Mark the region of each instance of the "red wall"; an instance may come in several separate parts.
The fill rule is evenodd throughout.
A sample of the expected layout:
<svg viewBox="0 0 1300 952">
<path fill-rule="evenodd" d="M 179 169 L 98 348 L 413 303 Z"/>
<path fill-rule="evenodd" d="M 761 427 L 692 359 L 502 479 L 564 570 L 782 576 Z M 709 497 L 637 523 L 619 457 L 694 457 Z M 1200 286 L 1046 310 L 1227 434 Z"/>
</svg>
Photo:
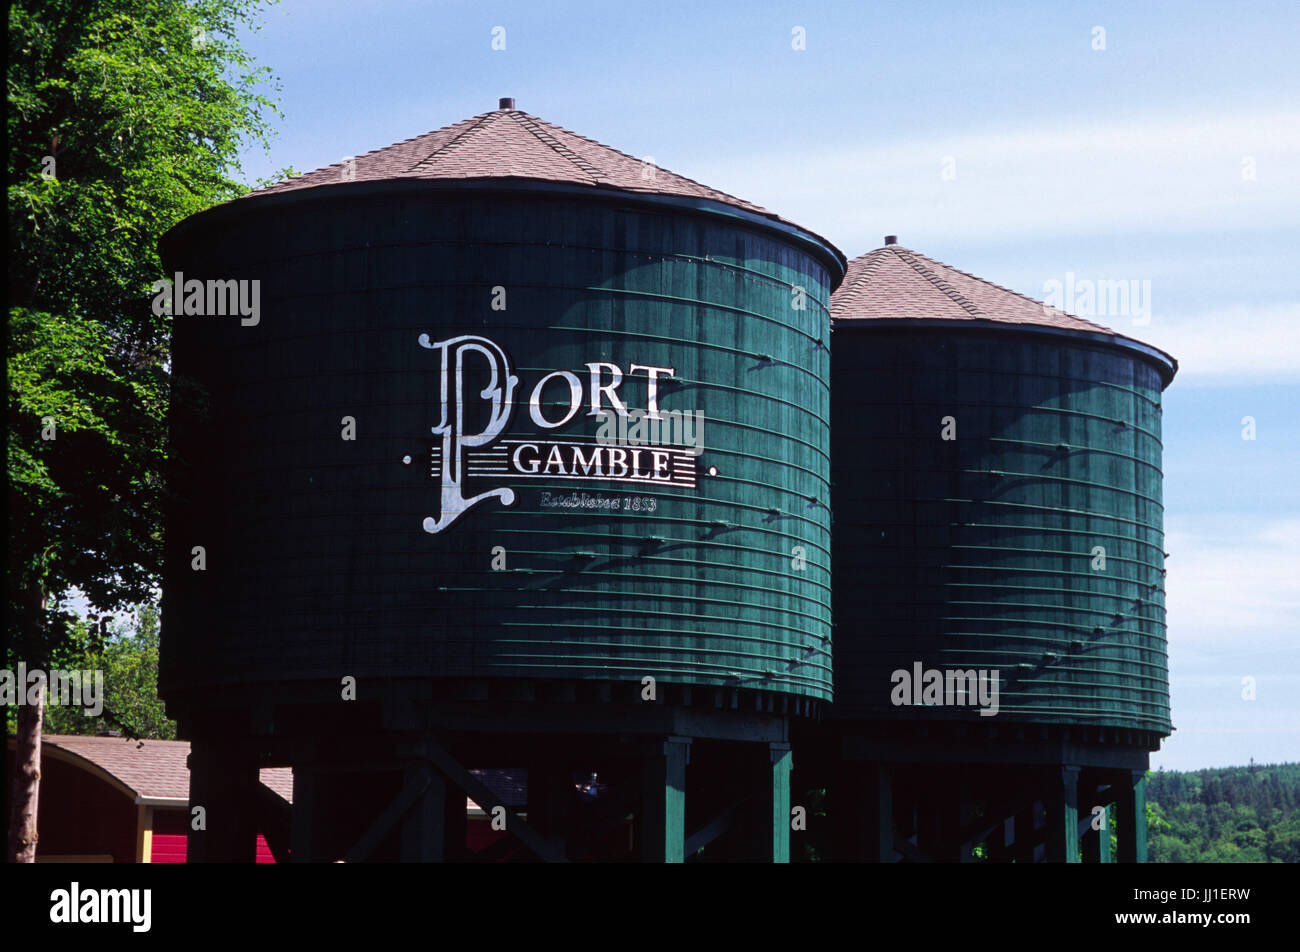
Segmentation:
<svg viewBox="0 0 1300 952">
<path fill-rule="evenodd" d="M 71 855 L 111 855 L 114 863 L 135 862 L 137 810 L 134 800 L 87 771 L 44 755 L 38 805 L 38 859 Z M 157 863 L 186 863 L 188 808 L 155 807 L 151 861 Z M 256 863 L 274 863 L 275 859 L 263 835 L 259 833 L 256 848 Z M 13 769 L 13 752 L 6 751 L 10 777 Z"/>
<path fill-rule="evenodd" d="M 151 863 L 182 863 L 186 862 L 187 840 L 187 822 L 188 810 L 155 808 L 153 814 L 154 821 L 153 827 Z"/>
<path fill-rule="evenodd" d="M 188 809 L 174 809 L 154 808 L 154 816 L 152 858 L 152 863 L 185 863 L 187 855 Z M 257 838 L 256 855 L 256 863 L 274 863 L 275 859 L 263 835 L 259 833 Z"/>
<path fill-rule="evenodd" d="M 43 755 L 38 805 L 38 858 L 65 855 L 110 854 L 115 862 L 130 863 L 135 861 L 137 809 L 134 800 L 86 771 Z M 12 771 L 12 753 L 7 753 Z"/>
</svg>

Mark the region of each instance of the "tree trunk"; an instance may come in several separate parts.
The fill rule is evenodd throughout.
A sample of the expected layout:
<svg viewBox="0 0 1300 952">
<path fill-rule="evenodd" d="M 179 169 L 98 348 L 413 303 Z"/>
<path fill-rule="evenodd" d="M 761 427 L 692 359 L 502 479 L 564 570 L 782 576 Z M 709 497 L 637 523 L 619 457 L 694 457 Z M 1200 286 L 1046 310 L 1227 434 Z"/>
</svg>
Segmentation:
<svg viewBox="0 0 1300 952">
<path fill-rule="evenodd" d="M 7 851 L 7 861 L 19 863 L 35 863 L 38 835 L 37 823 L 45 685 L 41 685 L 35 705 L 27 702 L 27 684 L 18 684 L 19 699 L 14 772 L 11 788 Z M 40 643 L 44 629 L 46 602 L 44 591 L 39 587 L 31 586 L 25 593 L 36 613 L 29 621 L 28 633 L 37 635 L 28 642 L 28 646 Z M 32 662 L 41 663 L 32 656 Z"/>
<path fill-rule="evenodd" d="M 18 706 L 15 768 L 12 786 L 8 852 L 8 861 L 18 863 L 35 863 L 37 843 L 37 823 L 40 769 L 41 732 L 45 692 L 42 684 L 36 704 L 24 703 Z M 18 690 L 25 693 L 26 685 L 18 685 Z"/>
</svg>

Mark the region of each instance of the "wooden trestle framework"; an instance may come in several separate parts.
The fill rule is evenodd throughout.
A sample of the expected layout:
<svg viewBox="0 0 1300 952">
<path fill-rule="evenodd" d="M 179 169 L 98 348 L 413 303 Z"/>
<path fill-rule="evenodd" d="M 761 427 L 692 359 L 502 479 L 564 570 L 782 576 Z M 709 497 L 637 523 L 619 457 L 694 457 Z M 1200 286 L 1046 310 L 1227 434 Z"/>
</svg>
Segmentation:
<svg viewBox="0 0 1300 952">
<path fill-rule="evenodd" d="M 814 714 L 815 702 L 735 689 L 667 689 L 668 702 L 642 702 L 626 686 L 566 682 L 530 685 L 478 682 L 458 685 L 436 700 L 399 683 L 384 685 L 377 703 L 339 702 L 301 690 L 293 701 L 195 712 L 190 721 L 191 808 L 202 805 L 206 828 L 190 832 L 191 861 L 251 862 L 259 829 L 279 860 L 301 862 L 519 860 L 683 862 L 687 858 L 786 863 L 790 853 L 791 718 Z M 527 813 L 502 806 L 471 768 L 527 767 Z M 466 796 L 489 812 L 502 807 L 507 837 L 477 854 L 466 852 Z M 291 766 L 295 777 L 292 808 L 266 795 L 257 778 L 260 767 Z M 594 800 L 577 796 L 573 777 L 598 772 L 603 794 Z M 246 731 L 231 732 L 249 710 L 260 711 Z"/>
<path fill-rule="evenodd" d="M 966 724 L 837 722 L 811 730 L 808 739 L 796 734 L 796 748 L 810 768 L 795 779 L 800 788 L 823 784 L 829 791 L 831 859 L 848 862 L 976 862 L 976 846 L 981 846 L 986 862 L 1112 862 L 1111 832 L 1119 862 L 1147 862 L 1145 775 L 1159 737 L 1149 732 L 1026 724 L 973 727 Z"/>
<path fill-rule="evenodd" d="M 790 861 L 792 808 L 805 790 L 828 789 L 827 816 L 816 819 L 831 849 L 821 858 L 843 862 L 973 862 L 977 844 L 993 862 L 1110 862 L 1113 829 L 1119 862 L 1146 862 L 1145 771 L 1159 738 L 1148 732 L 1053 726 L 822 722 L 813 703 L 734 689 L 669 689 L 666 701 L 642 703 L 628 686 L 558 682 L 522 686 L 506 682 L 457 684 L 437 698 L 398 682 L 382 685 L 378 702 L 340 702 L 299 687 L 293 699 L 269 705 L 227 696 L 230 707 L 191 714 L 191 805 L 204 807 L 205 828 L 190 833 L 190 860 L 252 862 L 259 830 L 281 862 L 402 861 Z M 527 767 L 527 812 L 502 806 L 471 768 Z M 478 854 L 466 850 L 466 796 L 490 813 L 501 806 L 507 836 Z M 292 766 L 295 792 L 291 810 L 259 784 L 259 768 Z M 603 794 L 594 799 L 577 796 L 574 778 L 598 772 Z"/>
</svg>

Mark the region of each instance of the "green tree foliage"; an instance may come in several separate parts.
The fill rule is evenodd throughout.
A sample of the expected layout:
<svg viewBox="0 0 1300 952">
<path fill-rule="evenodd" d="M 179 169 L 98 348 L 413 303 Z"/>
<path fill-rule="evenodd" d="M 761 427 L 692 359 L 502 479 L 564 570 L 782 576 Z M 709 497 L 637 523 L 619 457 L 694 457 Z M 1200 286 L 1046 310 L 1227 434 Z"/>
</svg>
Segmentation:
<svg viewBox="0 0 1300 952">
<path fill-rule="evenodd" d="M 76 640 L 86 647 L 81 657 L 70 662 L 66 667 L 82 671 L 102 670 L 104 681 L 104 708 L 101 719 L 87 717 L 79 708 L 47 706 L 45 710 L 44 731 L 56 734 L 95 734 L 104 729 L 116 729 L 128 737 L 144 739 L 176 739 L 176 724 L 166 717 L 163 703 L 158 695 L 159 608 L 154 602 L 138 605 L 129 624 L 119 623 L 109 624 L 109 636 L 105 641 L 90 636 L 91 629 L 83 621 L 77 624 L 80 635 Z"/>
<path fill-rule="evenodd" d="M 1148 848 L 1151 862 L 1300 862 L 1300 763 L 1217 769 L 1186 773 L 1166 772 L 1150 775 L 1148 794 L 1151 807 L 1157 805 L 1169 828 L 1153 835 Z"/>
<path fill-rule="evenodd" d="M 189 214 L 247 191 L 234 178 L 239 148 L 250 139 L 268 148 L 269 121 L 277 109 L 261 90 L 275 91 L 270 71 L 256 66 L 237 40 L 262 5 L 261 0 L 18 0 L 10 5 L 7 73 L 9 291 L 8 350 L 8 538 L 7 591 L 11 638 L 6 664 L 51 667 L 77 638 L 73 614 L 52 606 L 75 586 L 98 612 L 147 601 L 160 573 L 167 408 L 174 395 L 167 359 L 171 318 L 153 314 L 150 287 L 163 275 L 155 244 L 162 232 Z M 40 720 L 19 716 L 19 778 L 15 783 L 13 857 L 33 856 L 36 773 L 33 760 Z"/>
<path fill-rule="evenodd" d="M 8 117 L 8 215 L 10 250 L 9 379 L 9 603 L 23 637 L 21 647 L 35 661 L 66 636 L 70 617 L 43 609 L 37 592 L 56 597 L 76 585 L 96 608 L 110 610 L 146 599 L 160 569 L 162 479 L 170 382 L 166 360 L 171 318 L 152 314 L 149 287 L 163 274 L 155 246 L 158 236 L 184 216 L 247 191 L 230 177 L 241 141 L 250 138 L 266 143 L 272 102 L 258 92 L 268 70 L 255 68 L 233 37 L 258 0 L 61 2 L 22 0 L 9 7 Z"/>
</svg>

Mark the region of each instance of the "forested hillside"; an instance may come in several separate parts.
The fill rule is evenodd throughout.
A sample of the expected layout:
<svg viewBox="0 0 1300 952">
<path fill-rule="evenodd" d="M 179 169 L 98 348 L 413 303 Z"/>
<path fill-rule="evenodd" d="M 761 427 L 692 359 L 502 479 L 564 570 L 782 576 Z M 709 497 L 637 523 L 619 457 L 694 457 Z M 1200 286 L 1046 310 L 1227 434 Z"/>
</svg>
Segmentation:
<svg viewBox="0 0 1300 952">
<path fill-rule="evenodd" d="M 1194 772 L 1160 772 L 1149 775 L 1147 799 L 1153 807 L 1149 846 L 1150 862 L 1186 862 L 1209 863 L 1238 862 L 1300 862 L 1300 763 L 1201 770 Z"/>
</svg>

